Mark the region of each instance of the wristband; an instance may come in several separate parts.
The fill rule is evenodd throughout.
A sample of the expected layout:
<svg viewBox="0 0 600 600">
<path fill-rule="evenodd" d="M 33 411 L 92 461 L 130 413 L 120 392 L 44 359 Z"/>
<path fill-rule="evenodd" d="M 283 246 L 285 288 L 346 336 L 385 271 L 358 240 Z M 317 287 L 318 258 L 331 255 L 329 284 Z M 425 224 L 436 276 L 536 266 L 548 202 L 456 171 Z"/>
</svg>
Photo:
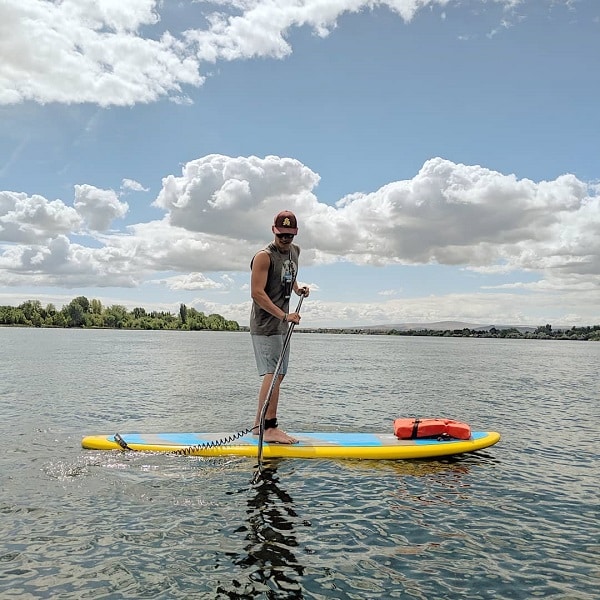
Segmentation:
<svg viewBox="0 0 600 600">
<path fill-rule="evenodd" d="M 288 316 L 287 312 L 286 314 L 285 312 L 284 315 L 282 319 L 283 322 L 287 322 Z"/>
</svg>

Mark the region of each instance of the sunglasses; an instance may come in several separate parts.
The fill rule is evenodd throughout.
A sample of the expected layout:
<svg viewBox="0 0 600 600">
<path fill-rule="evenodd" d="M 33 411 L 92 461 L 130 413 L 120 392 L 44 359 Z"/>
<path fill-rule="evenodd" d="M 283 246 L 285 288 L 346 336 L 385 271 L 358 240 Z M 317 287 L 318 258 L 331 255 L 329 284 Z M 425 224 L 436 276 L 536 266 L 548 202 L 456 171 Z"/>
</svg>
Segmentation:
<svg viewBox="0 0 600 600">
<path fill-rule="evenodd" d="M 279 239 L 288 239 L 290 240 L 294 238 L 294 234 L 279 233 L 275 236 Z"/>
</svg>

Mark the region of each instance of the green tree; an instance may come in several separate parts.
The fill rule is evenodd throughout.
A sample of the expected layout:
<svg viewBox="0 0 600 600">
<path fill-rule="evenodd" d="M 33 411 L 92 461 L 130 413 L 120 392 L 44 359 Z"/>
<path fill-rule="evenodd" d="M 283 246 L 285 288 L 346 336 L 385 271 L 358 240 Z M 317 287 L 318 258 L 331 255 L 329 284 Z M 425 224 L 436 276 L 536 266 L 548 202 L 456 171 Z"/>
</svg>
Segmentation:
<svg viewBox="0 0 600 600">
<path fill-rule="evenodd" d="M 41 326 L 43 308 L 39 300 L 28 300 L 22 304 L 18 307 L 22 312 L 26 321 L 30 323 L 35 326 Z"/>
<path fill-rule="evenodd" d="M 216 314 L 207 315 L 193 308 L 188 308 L 184 303 L 180 304 L 179 315 L 175 315 L 169 312 L 154 311 L 149 313 L 142 307 L 136 307 L 130 312 L 122 305 L 113 305 L 105 309 L 99 300 L 95 299 L 90 301 L 84 296 L 78 296 L 58 312 L 54 304 L 48 304 L 44 309 L 38 300 L 28 300 L 18 307 L 0 306 L 0 324 L 45 327 L 99 327 L 172 330 L 212 330 L 239 331 L 239 324 L 235 321 L 226 320 L 222 315 Z"/>
<path fill-rule="evenodd" d="M 135 320 L 136 319 L 140 319 L 145 316 L 146 316 L 146 309 L 137 307 L 133 309 L 132 314 Z"/>
<path fill-rule="evenodd" d="M 211 330 L 221 330 L 225 329 L 225 320 L 221 315 L 212 313 L 208 316 L 207 321 L 208 328 Z"/>
<path fill-rule="evenodd" d="M 182 324 L 186 324 L 187 320 L 187 316 L 188 310 L 185 304 L 181 303 L 180 305 L 179 312 L 180 319 Z"/>
<path fill-rule="evenodd" d="M 91 313 L 97 315 L 101 315 L 103 309 L 101 301 L 97 299 L 92 299 L 90 305 L 90 309 Z"/>
<path fill-rule="evenodd" d="M 187 320 L 188 328 L 195 331 L 207 329 L 208 327 L 206 315 L 202 311 L 198 311 L 193 308 L 189 308 L 187 312 Z"/>
<path fill-rule="evenodd" d="M 64 328 L 68 326 L 67 323 L 67 319 L 64 311 L 61 311 L 57 312 L 51 317 L 53 326 L 58 327 Z"/>
<path fill-rule="evenodd" d="M 81 304 L 74 299 L 65 307 L 63 307 L 62 311 L 65 317 L 66 322 L 68 327 L 82 327 L 85 323 L 85 312 Z"/>
<path fill-rule="evenodd" d="M 104 310 L 104 322 L 106 327 L 121 328 L 128 327 L 130 322 L 128 313 L 125 307 L 121 305 L 113 305 Z"/>
<path fill-rule="evenodd" d="M 3 316 L 1 322 L 8 325 L 23 325 L 27 324 L 23 311 L 19 308 L 7 306 L 3 308 Z"/>
<path fill-rule="evenodd" d="M 104 320 L 103 315 L 92 312 L 91 314 L 86 315 L 86 326 L 97 328 L 102 328 L 104 325 Z"/>
<path fill-rule="evenodd" d="M 90 303 L 88 299 L 84 296 L 78 296 L 71 301 L 71 304 L 75 303 L 80 305 L 82 309 L 83 313 L 89 313 L 90 311 Z"/>
<path fill-rule="evenodd" d="M 231 320 L 225 320 L 225 324 L 226 330 L 231 331 L 239 331 L 239 324 L 237 321 Z"/>
</svg>

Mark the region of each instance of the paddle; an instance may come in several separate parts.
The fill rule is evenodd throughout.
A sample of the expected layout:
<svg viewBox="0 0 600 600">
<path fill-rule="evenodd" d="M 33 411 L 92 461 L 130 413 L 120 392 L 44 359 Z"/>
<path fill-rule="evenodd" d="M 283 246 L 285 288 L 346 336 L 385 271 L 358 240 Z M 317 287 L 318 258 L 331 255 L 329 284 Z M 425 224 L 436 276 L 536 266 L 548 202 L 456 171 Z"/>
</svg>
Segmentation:
<svg viewBox="0 0 600 600">
<path fill-rule="evenodd" d="M 289 345 L 291 336 L 296 323 L 290 322 L 284 341 L 282 350 L 275 368 L 269 389 L 260 413 L 259 422 L 258 452 L 257 454 L 258 460 L 257 469 L 252 480 L 252 484 L 256 483 L 262 472 L 262 465 L 263 443 L 266 413 L 271 399 L 272 394 L 278 378 L 283 362 L 286 351 Z M 295 312 L 299 313 L 304 297 L 304 292 L 301 296 L 297 306 Z"/>
</svg>

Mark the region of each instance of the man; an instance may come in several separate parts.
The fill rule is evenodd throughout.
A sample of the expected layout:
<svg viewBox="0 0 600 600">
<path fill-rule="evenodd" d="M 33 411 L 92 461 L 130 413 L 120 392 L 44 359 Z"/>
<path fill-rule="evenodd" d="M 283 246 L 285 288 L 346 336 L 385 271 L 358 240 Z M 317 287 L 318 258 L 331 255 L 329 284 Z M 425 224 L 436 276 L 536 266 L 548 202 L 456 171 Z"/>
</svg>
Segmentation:
<svg viewBox="0 0 600 600">
<path fill-rule="evenodd" d="M 251 263 L 251 295 L 253 302 L 250 320 L 250 331 L 259 375 L 263 377 L 258 400 L 258 408 L 255 425 L 259 425 L 260 414 L 272 382 L 276 366 L 282 351 L 285 337 L 290 323 L 299 324 L 301 317 L 297 312 L 289 312 L 290 295 L 292 290 L 298 295 L 309 296 L 309 288 L 299 286 L 296 280 L 300 248 L 292 242 L 298 231 L 296 216 L 291 211 L 282 211 L 275 216 L 272 228 L 275 238 L 268 246 L 256 254 Z M 279 428 L 277 421 L 277 413 L 280 385 L 287 371 L 289 352 L 289 345 L 274 386 L 265 417 L 264 441 L 285 444 L 292 444 L 298 441 Z"/>
</svg>

